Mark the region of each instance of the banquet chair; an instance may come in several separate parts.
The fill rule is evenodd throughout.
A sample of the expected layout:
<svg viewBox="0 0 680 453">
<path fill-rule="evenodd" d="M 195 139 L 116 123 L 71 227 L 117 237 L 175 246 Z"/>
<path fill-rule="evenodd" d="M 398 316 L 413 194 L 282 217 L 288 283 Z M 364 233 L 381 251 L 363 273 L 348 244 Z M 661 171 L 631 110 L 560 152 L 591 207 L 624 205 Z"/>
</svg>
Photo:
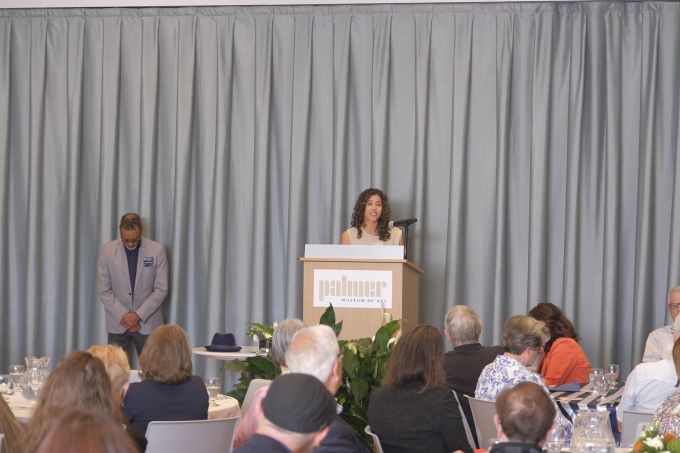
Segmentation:
<svg viewBox="0 0 680 453">
<path fill-rule="evenodd" d="M 490 401 L 480 400 L 466 395 L 469 402 L 472 413 L 477 434 L 477 438 L 479 443 L 480 448 L 490 448 L 490 442 L 498 437 L 495 425 L 493 420 L 496 413 L 495 401 Z"/>
<path fill-rule="evenodd" d="M 230 453 L 232 449 L 234 432 L 239 417 L 227 419 L 180 421 L 150 421 L 146 432 L 147 444 L 146 453 L 184 453 L 193 451 L 203 453 Z"/>
<path fill-rule="evenodd" d="M 475 429 L 474 421 L 472 421 L 472 427 L 470 426 L 471 422 L 468 418 L 468 414 L 467 413 L 470 409 L 469 403 L 466 399 L 464 403 L 467 403 L 467 412 L 462 405 L 464 404 L 458 394 L 455 390 L 451 390 L 458 405 L 459 410 L 469 446 L 473 448 L 483 448 L 477 443 L 477 439 L 472 430 Z"/>
<path fill-rule="evenodd" d="M 260 388 L 270 385 L 272 381 L 265 379 L 252 379 L 249 385 L 244 398 L 243 402 L 241 406 L 241 417 L 243 418 L 247 412 L 252 402 L 253 398 L 255 394 Z"/>
<path fill-rule="evenodd" d="M 621 440 L 620 444 L 621 448 L 629 448 L 639 436 L 640 433 L 645 426 L 651 424 L 653 414 L 640 412 L 623 410 L 623 431 L 621 435 Z"/>
<path fill-rule="evenodd" d="M 374 446 L 374 450 L 378 453 L 384 453 L 378 435 L 372 432 L 369 425 L 367 425 L 364 430 L 366 434 L 368 434 L 372 438 Z"/>
</svg>

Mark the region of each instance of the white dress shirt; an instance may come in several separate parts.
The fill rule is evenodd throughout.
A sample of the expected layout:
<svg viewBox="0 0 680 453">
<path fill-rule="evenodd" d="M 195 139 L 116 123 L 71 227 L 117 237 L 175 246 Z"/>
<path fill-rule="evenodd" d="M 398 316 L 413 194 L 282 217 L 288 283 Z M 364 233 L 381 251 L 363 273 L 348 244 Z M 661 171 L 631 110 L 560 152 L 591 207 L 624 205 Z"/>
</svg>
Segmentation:
<svg viewBox="0 0 680 453">
<path fill-rule="evenodd" d="M 629 375 L 619 404 L 617 408 L 617 421 L 625 423 L 623 416 L 623 410 L 649 413 L 653 413 L 664 401 L 668 397 L 677 390 L 675 386 L 678 379 L 673 360 L 663 359 L 658 361 L 638 364 Z"/>
<path fill-rule="evenodd" d="M 675 328 L 673 324 L 658 328 L 651 332 L 648 336 L 642 360 L 642 362 L 652 362 L 664 359 L 672 359 L 672 350 L 675 339 Z"/>
</svg>

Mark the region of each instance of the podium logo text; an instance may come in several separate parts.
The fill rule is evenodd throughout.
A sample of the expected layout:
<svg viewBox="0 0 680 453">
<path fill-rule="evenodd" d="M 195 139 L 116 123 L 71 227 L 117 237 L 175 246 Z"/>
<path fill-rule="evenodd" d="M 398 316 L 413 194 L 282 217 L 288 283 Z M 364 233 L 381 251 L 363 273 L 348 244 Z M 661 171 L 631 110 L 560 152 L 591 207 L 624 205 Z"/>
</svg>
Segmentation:
<svg viewBox="0 0 680 453">
<path fill-rule="evenodd" d="M 331 303 L 336 307 L 379 308 L 392 308 L 392 271 L 354 270 L 340 270 L 314 269 L 314 307 L 326 307 Z"/>
</svg>

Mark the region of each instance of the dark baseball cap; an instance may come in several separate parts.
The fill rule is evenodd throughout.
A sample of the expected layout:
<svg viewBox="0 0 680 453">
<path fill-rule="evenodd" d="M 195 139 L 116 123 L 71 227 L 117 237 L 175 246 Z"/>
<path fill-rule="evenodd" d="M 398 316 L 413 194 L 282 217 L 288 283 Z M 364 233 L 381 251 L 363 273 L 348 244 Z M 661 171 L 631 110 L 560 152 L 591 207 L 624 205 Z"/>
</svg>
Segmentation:
<svg viewBox="0 0 680 453">
<path fill-rule="evenodd" d="M 319 431 L 330 424 L 336 415 L 336 402 L 324 385 L 313 376 L 299 373 L 289 373 L 280 376 L 274 380 L 261 404 L 264 416 L 272 423 L 278 427 L 296 433 L 311 433 Z"/>
</svg>

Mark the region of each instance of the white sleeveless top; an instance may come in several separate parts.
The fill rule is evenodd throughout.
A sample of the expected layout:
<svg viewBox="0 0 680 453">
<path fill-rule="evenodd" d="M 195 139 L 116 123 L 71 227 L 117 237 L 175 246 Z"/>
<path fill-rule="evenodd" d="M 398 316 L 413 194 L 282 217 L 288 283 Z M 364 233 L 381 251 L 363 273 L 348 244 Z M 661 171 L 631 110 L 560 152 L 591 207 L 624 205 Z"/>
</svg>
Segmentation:
<svg viewBox="0 0 680 453">
<path fill-rule="evenodd" d="M 377 235 L 372 235 L 362 230 L 362 234 L 361 239 L 357 237 L 358 230 L 354 227 L 352 227 L 347 230 L 349 235 L 349 241 L 350 245 L 400 245 L 400 241 L 402 236 L 402 230 L 397 227 L 393 227 L 390 231 L 390 238 L 386 241 L 381 241 Z"/>
</svg>

